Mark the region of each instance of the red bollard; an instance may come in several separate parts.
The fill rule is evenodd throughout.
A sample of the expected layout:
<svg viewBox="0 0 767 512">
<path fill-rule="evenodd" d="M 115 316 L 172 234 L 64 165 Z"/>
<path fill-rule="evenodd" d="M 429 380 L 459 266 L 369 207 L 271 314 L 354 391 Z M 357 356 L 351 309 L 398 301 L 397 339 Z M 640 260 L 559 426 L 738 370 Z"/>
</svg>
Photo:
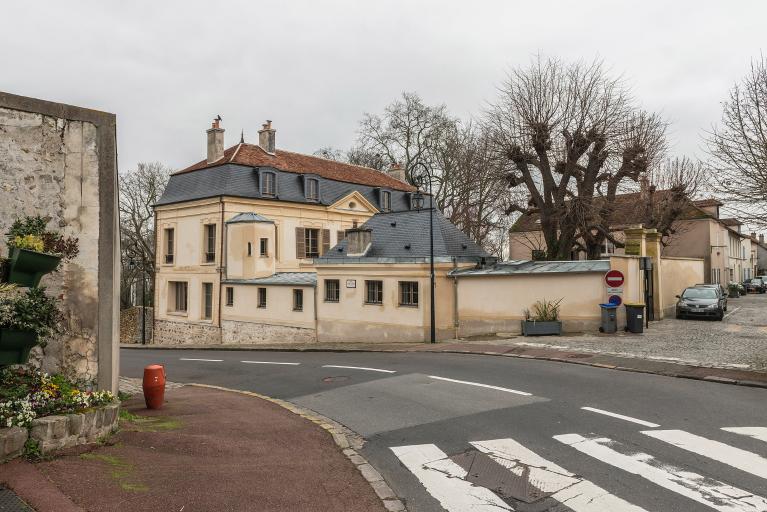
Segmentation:
<svg viewBox="0 0 767 512">
<path fill-rule="evenodd" d="M 164 402 L 164 396 L 166 379 L 164 367 L 160 365 L 150 365 L 144 368 L 143 383 L 143 391 L 147 408 L 150 409 L 157 409 L 161 408 Z"/>
</svg>

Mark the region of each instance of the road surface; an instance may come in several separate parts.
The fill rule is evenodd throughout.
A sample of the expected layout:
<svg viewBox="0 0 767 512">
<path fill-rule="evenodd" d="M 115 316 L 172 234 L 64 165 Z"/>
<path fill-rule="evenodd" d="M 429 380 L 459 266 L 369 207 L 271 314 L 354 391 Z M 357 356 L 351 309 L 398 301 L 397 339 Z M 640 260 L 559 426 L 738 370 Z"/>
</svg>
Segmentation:
<svg viewBox="0 0 767 512">
<path fill-rule="evenodd" d="M 378 469 L 411 512 L 436 511 L 464 512 L 505 510 L 574 512 L 623 511 L 767 511 L 767 390 L 542 361 L 489 356 L 422 353 L 320 353 L 122 349 L 122 376 L 139 377 L 145 364 L 164 363 L 170 381 L 204 383 L 251 391 L 287 400 L 338 421 L 367 439 L 362 454 Z"/>
</svg>

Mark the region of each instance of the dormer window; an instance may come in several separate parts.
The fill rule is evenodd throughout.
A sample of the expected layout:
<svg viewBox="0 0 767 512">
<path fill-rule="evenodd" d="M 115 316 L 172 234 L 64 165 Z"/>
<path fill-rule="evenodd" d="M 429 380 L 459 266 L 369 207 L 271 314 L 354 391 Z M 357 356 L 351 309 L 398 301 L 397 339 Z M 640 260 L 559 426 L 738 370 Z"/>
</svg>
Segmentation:
<svg viewBox="0 0 767 512">
<path fill-rule="evenodd" d="M 260 190 L 262 196 L 273 197 L 276 195 L 276 176 L 274 172 L 266 171 L 262 171 L 260 174 Z"/>
<path fill-rule="evenodd" d="M 379 202 L 381 210 L 386 212 L 391 211 L 391 191 L 387 190 L 379 190 Z"/>
<path fill-rule="evenodd" d="M 312 201 L 319 201 L 319 180 L 315 178 L 306 178 L 305 183 L 305 195 L 307 200 Z"/>
</svg>

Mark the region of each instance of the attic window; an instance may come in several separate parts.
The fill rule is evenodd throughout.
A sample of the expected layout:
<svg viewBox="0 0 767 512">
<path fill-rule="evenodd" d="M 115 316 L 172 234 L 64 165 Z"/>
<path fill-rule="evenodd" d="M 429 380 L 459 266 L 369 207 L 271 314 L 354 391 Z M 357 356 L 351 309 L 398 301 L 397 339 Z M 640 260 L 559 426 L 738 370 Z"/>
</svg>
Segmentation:
<svg viewBox="0 0 767 512">
<path fill-rule="evenodd" d="M 356 208 L 357 205 L 356 204 L 354 201 L 349 202 L 349 205 L 348 205 L 350 209 L 352 209 Z"/>
<path fill-rule="evenodd" d="M 260 187 L 261 195 L 264 196 L 274 197 L 276 194 L 276 176 L 274 172 L 266 171 L 262 171 L 260 174 Z"/>
<path fill-rule="evenodd" d="M 307 178 L 305 181 L 305 195 L 307 200 L 314 201 L 319 201 L 319 180 L 315 178 Z"/>
<path fill-rule="evenodd" d="M 391 191 L 385 190 L 380 190 L 380 202 L 381 210 L 386 212 L 391 211 Z"/>
</svg>

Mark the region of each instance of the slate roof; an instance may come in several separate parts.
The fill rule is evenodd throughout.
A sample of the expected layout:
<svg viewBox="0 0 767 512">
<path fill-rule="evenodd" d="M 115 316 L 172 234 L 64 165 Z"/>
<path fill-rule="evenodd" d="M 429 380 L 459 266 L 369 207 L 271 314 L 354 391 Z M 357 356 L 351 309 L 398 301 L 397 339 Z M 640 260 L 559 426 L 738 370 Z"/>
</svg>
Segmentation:
<svg viewBox="0 0 767 512">
<path fill-rule="evenodd" d="M 376 214 L 360 227 L 372 229 L 372 241 L 371 246 L 363 257 L 348 257 L 346 252 L 347 248 L 347 239 L 341 242 L 327 252 L 323 257 L 315 259 L 315 263 L 338 263 L 348 259 L 358 262 L 368 262 L 389 260 L 393 262 L 429 258 L 430 254 L 429 241 L 429 209 L 419 211 L 407 211 Z M 438 210 L 434 210 L 434 255 L 438 258 L 464 258 L 477 260 L 481 258 L 491 259 L 492 257 L 444 217 Z"/>
<path fill-rule="evenodd" d="M 223 196 L 264 199 L 270 200 L 318 204 L 328 206 L 355 190 L 360 193 L 377 208 L 381 208 L 379 192 L 382 187 L 366 185 L 334 180 L 315 175 L 319 181 L 319 201 L 310 201 L 304 196 L 304 175 L 292 172 L 286 172 L 270 167 L 261 168 L 275 173 L 277 188 L 276 196 L 265 197 L 261 195 L 258 183 L 258 168 L 237 164 L 224 164 L 214 167 L 210 167 L 190 172 L 178 173 L 171 176 L 167 186 L 156 206 L 201 199 Z M 383 187 L 391 191 L 391 207 L 394 212 L 410 209 L 410 192 Z"/>
<path fill-rule="evenodd" d="M 226 222 L 226 224 L 241 223 L 253 223 L 257 222 L 266 223 L 273 223 L 275 222 L 263 216 L 256 213 L 241 213 L 232 218 Z"/>
<path fill-rule="evenodd" d="M 316 286 L 317 279 L 315 272 L 280 272 L 261 278 L 243 279 L 227 279 L 222 281 L 223 284 L 241 284 L 264 285 L 308 286 Z"/>
<path fill-rule="evenodd" d="M 610 270 L 610 264 L 609 260 L 587 260 L 565 261 L 544 261 L 512 260 L 511 261 L 499 262 L 494 265 L 485 268 L 477 269 L 458 269 L 448 273 L 453 276 L 483 276 L 525 274 L 570 273 L 583 273 L 587 272 L 604 273 Z"/>
<path fill-rule="evenodd" d="M 244 143 L 240 143 L 225 150 L 222 159 L 208 164 L 206 159 L 175 173 L 176 175 L 225 164 L 239 164 L 252 167 L 269 167 L 288 172 L 303 174 L 314 174 L 327 179 L 404 191 L 414 191 L 415 188 L 394 178 L 383 172 L 371 168 L 344 163 L 315 156 L 306 155 L 277 149 L 274 154 L 268 153 L 258 145 Z"/>
</svg>

